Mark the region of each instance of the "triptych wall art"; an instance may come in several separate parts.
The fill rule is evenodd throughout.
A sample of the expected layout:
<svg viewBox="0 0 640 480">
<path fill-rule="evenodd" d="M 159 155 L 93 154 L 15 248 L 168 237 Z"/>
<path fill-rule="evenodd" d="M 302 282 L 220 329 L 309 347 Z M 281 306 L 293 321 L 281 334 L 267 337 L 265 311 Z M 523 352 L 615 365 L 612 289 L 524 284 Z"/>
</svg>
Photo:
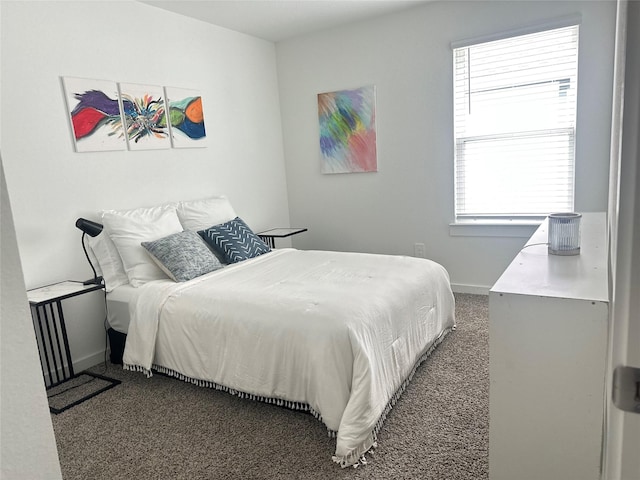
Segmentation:
<svg viewBox="0 0 640 480">
<path fill-rule="evenodd" d="M 182 88 L 155 86 L 71 77 L 63 77 L 63 84 L 76 152 L 121 150 L 141 150 L 202 147 L 206 146 L 206 135 L 201 95 L 196 90 Z"/>
<path fill-rule="evenodd" d="M 320 132 L 321 164 L 321 172 L 327 174 L 365 172 L 377 172 L 377 166 L 376 127 L 375 123 L 376 111 L 376 95 L 375 86 L 368 86 L 357 89 L 338 91 L 318 94 L 318 109 Z"/>
</svg>

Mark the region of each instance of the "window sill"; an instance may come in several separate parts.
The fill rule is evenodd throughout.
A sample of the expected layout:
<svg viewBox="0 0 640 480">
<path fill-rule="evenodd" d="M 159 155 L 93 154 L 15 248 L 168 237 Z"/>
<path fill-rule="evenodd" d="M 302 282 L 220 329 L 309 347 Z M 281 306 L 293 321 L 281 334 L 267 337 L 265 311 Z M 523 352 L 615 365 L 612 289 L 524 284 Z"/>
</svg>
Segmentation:
<svg viewBox="0 0 640 480">
<path fill-rule="evenodd" d="M 469 220 L 465 221 L 460 221 L 449 224 L 449 236 L 501 237 L 529 238 L 541 224 L 543 220 L 505 220 L 501 221 L 497 220 Z"/>
</svg>

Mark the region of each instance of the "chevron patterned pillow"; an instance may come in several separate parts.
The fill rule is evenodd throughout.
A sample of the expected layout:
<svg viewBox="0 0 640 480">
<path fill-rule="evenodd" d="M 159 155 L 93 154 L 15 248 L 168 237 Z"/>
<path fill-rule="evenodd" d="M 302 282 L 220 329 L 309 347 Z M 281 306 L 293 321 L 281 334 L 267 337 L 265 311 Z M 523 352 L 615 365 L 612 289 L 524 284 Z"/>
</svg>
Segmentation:
<svg viewBox="0 0 640 480">
<path fill-rule="evenodd" d="M 199 231 L 198 233 L 214 250 L 217 254 L 229 264 L 238 262 L 261 255 L 270 251 L 270 247 L 263 242 L 245 223 L 241 218 L 238 217 L 228 222 Z"/>
</svg>

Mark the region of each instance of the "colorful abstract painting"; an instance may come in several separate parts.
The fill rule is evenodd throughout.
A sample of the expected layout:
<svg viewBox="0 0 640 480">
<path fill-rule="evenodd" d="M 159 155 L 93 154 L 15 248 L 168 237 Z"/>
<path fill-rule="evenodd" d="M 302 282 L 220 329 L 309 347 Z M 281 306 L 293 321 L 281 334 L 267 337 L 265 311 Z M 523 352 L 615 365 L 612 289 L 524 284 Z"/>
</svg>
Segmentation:
<svg viewBox="0 0 640 480">
<path fill-rule="evenodd" d="M 370 172 L 377 172 L 377 161 L 375 115 L 375 86 L 369 86 L 351 90 L 344 90 L 318 94 L 318 108 L 320 132 L 321 164 L 321 171 L 328 174 L 337 173 Z"/>
<path fill-rule="evenodd" d="M 202 98 L 198 91 L 188 89 L 172 87 L 165 87 L 165 93 L 169 110 L 169 119 L 172 143 L 173 147 L 180 148 L 202 147 L 206 146 L 206 135 L 203 109 Z"/>
<path fill-rule="evenodd" d="M 111 81 L 87 79 L 72 77 L 62 77 L 75 148 L 77 152 L 124 150 L 126 146 L 119 105 L 117 84 Z"/>
<path fill-rule="evenodd" d="M 119 88 L 128 148 L 132 150 L 164 149 L 170 148 L 169 129 L 167 119 L 163 88 L 159 86 L 153 86 L 124 83 L 120 83 Z"/>
</svg>

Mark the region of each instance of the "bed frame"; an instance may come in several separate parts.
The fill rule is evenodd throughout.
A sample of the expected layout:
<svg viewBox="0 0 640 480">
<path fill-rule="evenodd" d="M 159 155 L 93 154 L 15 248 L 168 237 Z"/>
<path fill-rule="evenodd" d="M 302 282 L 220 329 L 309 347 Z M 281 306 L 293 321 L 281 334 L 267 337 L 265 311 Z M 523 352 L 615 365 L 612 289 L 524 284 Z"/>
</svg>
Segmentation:
<svg viewBox="0 0 640 480">
<path fill-rule="evenodd" d="M 110 327 L 107 332 L 109 341 L 110 349 L 110 359 L 111 363 L 121 365 L 123 364 L 123 356 L 125 345 L 127 335 L 123 333 L 117 331 Z"/>
</svg>

